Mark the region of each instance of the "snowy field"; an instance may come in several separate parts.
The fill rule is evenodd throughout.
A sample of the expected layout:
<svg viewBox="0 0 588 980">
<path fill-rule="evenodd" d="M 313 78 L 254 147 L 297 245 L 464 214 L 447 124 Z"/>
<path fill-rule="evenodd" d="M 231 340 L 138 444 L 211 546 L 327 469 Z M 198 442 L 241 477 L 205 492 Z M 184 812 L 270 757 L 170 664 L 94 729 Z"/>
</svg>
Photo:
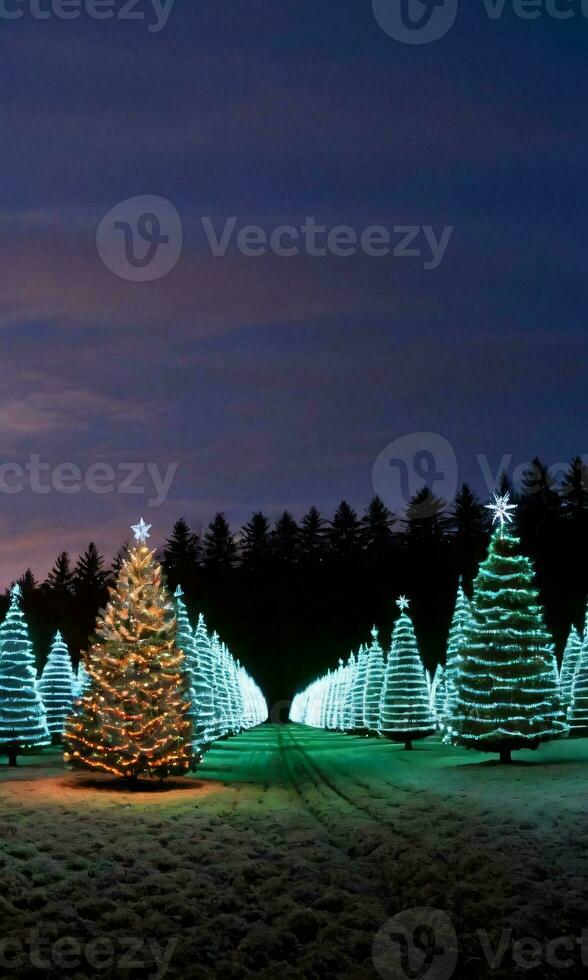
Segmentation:
<svg viewBox="0 0 588 980">
<path fill-rule="evenodd" d="M 380 928 L 399 911 L 425 906 L 448 911 L 457 933 L 460 952 L 455 977 L 574 977 L 586 974 L 579 941 L 588 922 L 586 882 L 588 846 L 588 740 L 551 743 L 534 752 L 516 753 L 517 765 L 502 767 L 480 754 L 447 748 L 434 739 L 417 744 L 411 753 L 382 740 L 355 738 L 293 726 L 266 726 L 214 747 L 194 778 L 171 781 L 167 790 L 128 794 L 107 778 L 66 772 L 55 749 L 24 761 L 19 771 L 0 767 L 0 909 L 4 976 L 157 977 L 376 978 L 371 947 Z M 502 940 L 502 961 L 493 968 L 486 959 Z M 441 980 L 449 974 L 434 970 L 421 976 Z M 531 973 L 523 965 L 525 955 L 536 964 Z M 568 943 L 548 946 L 562 936 Z M 390 970 L 385 977 L 409 975 Z"/>
</svg>

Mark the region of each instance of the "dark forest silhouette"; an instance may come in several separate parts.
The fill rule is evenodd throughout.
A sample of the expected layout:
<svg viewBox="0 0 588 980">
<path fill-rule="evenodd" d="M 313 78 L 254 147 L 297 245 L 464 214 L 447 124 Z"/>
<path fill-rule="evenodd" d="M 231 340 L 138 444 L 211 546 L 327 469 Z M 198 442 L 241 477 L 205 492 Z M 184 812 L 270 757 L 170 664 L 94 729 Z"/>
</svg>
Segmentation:
<svg viewBox="0 0 588 980">
<path fill-rule="evenodd" d="M 192 618 L 204 611 L 209 627 L 219 630 L 233 652 L 255 674 L 270 704 L 285 699 L 369 638 L 370 628 L 377 623 L 387 643 L 396 611 L 393 600 L 402 592 L 411 598 L 411 609 L 425 664 L 432 669 L 443 656 L 460 575 L 468 592 L 490 538 L 490 516 L 483 501 L 464 483 L 451 508 L 425 487 L 412 499 L 402 522 L 376 496 L 361 517 L 344 501 L 329 521 L 312 507 L 299 523 L 287 511 L 274 523 L 258 511 L 236 535 L 219 513 L 200 537 L 181 519 L 177 521 L 161 556 L 171 589 L 181 583 Z M 543 462 L 535 460 L 517 489 L 503 476 L 498 490 L 509 490 L 517 507 L 516 527 L 524 552 L 534 560 L 548 626 L 561 650 L 571 625 L 583 627 L 588 584 L 588 471 L 578 457 L 557 485 Z M 54 632 L 60 627 L 76 662 L 80 650 L 86 648 L 99 610 L 107 601 L 107 587 L 120 563 L 126 547 L 122 547 L 109 568 L 92 543 L 74 566 L 66 552 L 59 555 L 46 581 L 39 585 L 29 569 L 19 581 L 40 667 L 44 664 Z"/>
</svg>

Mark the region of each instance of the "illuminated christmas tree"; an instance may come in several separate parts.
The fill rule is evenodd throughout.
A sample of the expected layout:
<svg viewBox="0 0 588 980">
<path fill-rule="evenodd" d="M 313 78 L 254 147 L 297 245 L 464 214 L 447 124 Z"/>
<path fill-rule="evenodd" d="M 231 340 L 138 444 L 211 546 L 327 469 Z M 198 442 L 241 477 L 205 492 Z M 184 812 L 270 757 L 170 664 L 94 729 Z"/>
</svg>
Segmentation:
<svg viewBox="0 0 588 980">
<path fill-rule="evenodd" d="M 488 555 L 480 568 L 474 587 L 470 622 L 458 680 L 458 701 L 452 720 L 452 738 L 455 743 L 487 752 L 498 752 L 502 762 L 510 762 L 512 749 L 534 748 L 543 740 L 563 735 L 568 732 L 560 707 L 555 655 L 551 639 L 545 627 L 537 590 L 533 584 L 533 568 L 529 559 L 519 553 L 519 539 L 509 533 L 507 526 L 511 521 L 513 508 L 507 495 L 496 497 L 490 508 L 498 525 L 491 541 Z"/>
<path fill-rule="evenodd" d="M 365 715 L 365 693 L 367 677 L 368 655 L 368 650 L 363 644 L 358 651 L 353 690 L 353 711 L 352 728 L 356 731 L 364 731 L 366 728 Z"/>
<path fill-rule="evenodd" d="M 78 712 L 69 720 L 66 732 L 69 748 L 65 758 L 69 763 L 133 780 L 143 776 L 164 778 L 170 775 L 184 773 L 191 767 L 192 753 L 191 723 L 188 714 L 189 675 L 186 671 L 184 653 L 176 647 L 176 624 L 172 600 L 162 582 L 162 571 L 146 544 L 149 528 L 142 520 L 134 529 L 136 544 L 120 569 L 106 609 L 98 618 L 96 630 L 97 638 L 86 659 L 86 666 L 92 682 L 90 691 L 78 706 Z"/>
<path fill-rule="evenodd" d="M 61 741 L 65 728 L 65 724 L 72 711 L 75 694 L 76 682 L 73 671 L 69 652 L 60 632 L 58 630 L 52 644 L 38 687 L 41 696 L 46 710 L 48 730 L 54 743 Z"/>
<path fill-rule="evenodd" d="M 353 702 L 354 686 L 356 670 L 356 661 L 355 654 L 351 651 L 345 670 L 345 680 L 342 697 L 343 704 L 342 717 L 342 729 L 347 732 L 353 730 Z"/>
<path fill-rule="evenodd" d="M 26 621 L 21 606 L 21 587 L 17 584 L 12 587 L 9 609 L 6 618 L 0 627 L 0 745 L 9 758 L 9 765 L 16 766 L 18 755 L 22 749 L 47 745 L 51 741 L 47 725 L 45 708 L 37 687 L 35 661 Z"/>
<path fill-rule="evenodd" d="M 193 752 L 192 769 L 200 760 L 202 748 L 198 733 L 200 717 L 198 704 L 195 694 L 193 683 L 193 676 L 195 667 L 194 644 L 194 636 L 183 597 L 183 589 L 179 584 L 174 594 L 176 615 L 176 643 L 177 649 L 183 651 L 185 669 L 189 676 L 189 688 L 187 695 L 190 705 L 187 715 L 191 723 L 193 746 Z"/>
<path fill-rule="evenodd" d="M 406 749 L 411 749 L 414 740 L 423 738 L 435 732 L 435 718 L 430 705 L 430 693 L 425 670 L 419 653 L 416 636 L 412 622 L 406 611 L 410 601 L 402 596 L 397 602 L 401 614 L 394 627 L 382 694 L 380 710 L 380 731 L 393 740 L 403 742 Z"/>
<path fill-rule="evenodd" d="M 210 640 L 203 615 L 200 614 L 194 635 L 192 655 L 192 676 L 193 696 L 198 715 L 196 729 L 194 736 L 200 745 L 206 747 L 216 737 L 215 728 L 214 683 L 214 666 Z"/>
<path fill-rule="evenodd" d="M 435 715 L 437 724 L 437 730 L 442 731 L 445 726 L 448 712 L 447 701 L 447 695 L 446 672 L 444 666 L 439 664 L 436 669 L 435 674 L 432 681 L 430 699 L 431 707 Z"/>
<path fill-rule="evenodd" d="M 446 696 L 445 726 L 451 731 L 451 719 L 456 708 L 458 697 L 458 690 L 457 686 L 460 668 L 462 661 L 468 627 L 470 622 L 470 604 L 460 580 L 458 588 L 456 603 L 449 633 L 445 674 Z"/>
<path fill-rule="evenodd" d="M 576 628 L 572 627 L 564 652 L 560 677 L 560 691 L 562 707 L 566 714 L 571 705 L 574 678 L 580 662 L 582 647 L 582 640 Z"/>
<path fill-rule="evenodd" d="M 568 720 L 572 736 L 580 736 L 584 737 L 588 735 L 588 623 L 577 660 L 576 669 L 573 677 L 568 715 Z"/>
<path fill-rule="evenodd" d="M 364 713 L 365 727 L 370 731 L 375 732 L 379 731 L 380 717 L 380 704 L 384 681 L 385 673 L 384 653 L 380 644 L 378 631 L 374 625 L 372 632 L 372 643 L 368 651 L 365 692 L 365 706 Z"/>
<path fill-rule="evenodd" d="M 83 659 L 80 658 L 76 675 L 75 692 L 75 698 L 79 699 L 89 692 L 91 685 L 91 679 L 84 665 Z"/>
</svg>

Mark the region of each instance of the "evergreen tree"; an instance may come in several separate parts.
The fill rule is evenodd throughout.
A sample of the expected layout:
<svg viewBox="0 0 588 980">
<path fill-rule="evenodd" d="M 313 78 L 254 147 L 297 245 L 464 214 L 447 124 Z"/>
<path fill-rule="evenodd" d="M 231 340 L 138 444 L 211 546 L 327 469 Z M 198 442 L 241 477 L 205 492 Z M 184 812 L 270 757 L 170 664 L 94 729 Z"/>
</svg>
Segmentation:
<svg viewBox="0 0 588 980">
<path fill-rule="evenodd" d="M 206 569 L 214 575 L 224 575 L 230 571 L 234 564 L 236 556 L 236 546 L 228 523 L 223 514 L 218 513 L 207 529 L 204 541 L 204 558 Z"/>
<path fill-rule="evenodd" d="M 214 728 L 215 738 L 223 738 L 230 730 L 228 703 L 229 698 L 226 673 L 223 661 L 220 640 L 218 633 L 214 631 L 211 638 L 211 656 L 213 667 L 214 718 Z"/>
<path fill-rule="evenodd" d="M 451 728 L 451 720 L 457 709 L 458 693 L 458 682 L 460 670 L 465 654 L 466 641 L 468 628 L 470 624 L 470 605 L 460 580 L 458 587 L 457 598 L 449 634 L 446 662 L 446 721 Z"/>
<path fill-rule="evenodd" d="M 194 635 L 183 598 L 183 591 L 181 585 L 178 585 L 174 594 L 176 614 L 176 646 L 184 655 L 185 669 L 189 676 L 189 689 L 187 694 L 190 704 L 186 717 L 190 720 L 192 735 L 192 744 L 193 750 L 192 769 L 200 760 L 202 749 L 202 745 L 200 741 L 200 720 L 199 707 L 194 684 L 194 678 L 196 667 L 194 647 Z"/>
<path fill-rule="evenodd" d="M 425 486 L 413 496 L 406 509 L 407 535 L 409 539 L 415 542 L 441 540 L 448 530 L 451 522 L 447 510 L 447 502 L 434 494 L 432 490 Z"/>
<path fill-rule="evenodd" d="M 80 658 L 76 675 L 75 690 L 75 699 L 77 700 L 82 699 L 85 695 L 89 693 L 91 686 L 91 679 L 85 667 L 83 659 Z"/>
<path fill-rule="evenodd" d="M 571 705 L 574 678 L 580 662 L 582 647 L 582 640 L 576 628 L 572 626 L 564 652 L 560 677 L 560 686 L 561 702 L 563 710 L 567 713 Z"/>
<path fill-rule="evenodd" d="M 35 576 L 30 568 L 18 579 L 18 584 L 20 588 L 22 598 L 26 601 L 34 593 L 38 590 L 39 586 Z"/>
<path fill-rule="evenodd" d="M 0 744 L 9 759 L 9 765 L 16 766 L 18 755 L 23 748 L 43 746 L 50 742 L 45 709 L 37 687 L 34 655 L 26 621 L 21 608 L 21 587 L 17 584 L 11 588 L 10 606 L 6 618 L 0 627 Z"/>
<path fill-rule="evenodd" d="M 499 525 L 491 541 L 488 556 L 483 563 L 475 582 L 470 624 L 458 681 L 458 703 L 452 718 L 452 737 L 456 743 L 488 752 L 499 752 L 502 762 L 510 762 L 512 749 L 535 747 L 543 740 L 565 734 L 567 730 L 561 711 L 557 686 L 557 668 L 552 643 L 544 624 L 537 591 L 533 585 L 533 568 L 529 559 L 519 553 L 519 539 L 507 532 L 506 525 L 512 518 L 508 498 L 497 497 L 491 508 Z"/>
<path fill-rule="evenodd" d="M 167 540 L 164 552 L 164 571 L 172 589 L 180 584 L 185 592 L 193 592 L 198 576 L 198 568 L 200 545 L 197 535 L 193 533 L 184 519 L 179 519 L 173 526 L 171 537 Z"/>
<path fill-rule="evenodd" d="M 363 541 L 369 556 L 376 559 L 385 560 L 390 556 L 394 541 L 393 527 L 395 523 L 395 517 L 385 505 L 379 496 L 375 496 L 371 501 L 361 522 L 363 531 Z"/>
<path fill-rule="evenodd" d="M 148 528 L 142 520 L 134 530 L 137 541 L 110 592 L 110 600 L 96 627 L 97 638 L 88 655 L 86 665 L 92 681 L 90 691 L 77 706 L 77 712 L 69 721 L 65 734 L 70 747 L 65 759 L 75 766 L 87 767 L 132 780 L 145 776 L 164 778 L 174 773 L 185 773 L 191 765 L 192 742 L 188 700 L 189 680 L 183 652 L 176 648 L 176 625 L 172 601 L 162 583 L 162 573 L 146 543 Z"/>
<path fill-rule="evenodd" d="M 361 535 L 362 527 L 356 513 L 346 501 L 342 501 L 335 514 L 328 533 L 328 539 L 331 555 L 337 559 L 346 561 L 357 556 L 361 549 Z"/>
<path fill-rule="evenodd" d="M 64 732 L 67 718 L 71 715 L 75 696 L 75 680 L 71 660 L 67 646 L 63 640 L 61 633 L 57 631 L 39 682 L 38 688 L 46 710 L 48 731 L 52 738 L 53 742 L 60 742 Z"/>
<path fill-rule="evenodd" d="M 345 670 L 345 680 L 344 691 L 342 696 L 343 708 L 342 727 L 344 731 L 351 731 L 354 727 L 354 687 L 356 672 L 356 659 L 354 653 L 351 651 Z"/>
<path fill-rule="evenodd" d="M 416 636 L 412 622 L 406 611 L 409 601 L 402 596 L 397 603 L 401 611 L 400 617 L 395 623 L 382 693 L 380 709 L 380 731 L 392 740 L 404 743 L 406 749 L 412 749 L 413 741 L 433 734 L 435 730 L 435 718 L 430 706 L 430 692 L 424 667 L 419 653 Z"/>
<path fill-rule="evenodd" d="M 244 568 L 254 573 L 260 572 L 266 568 L 271 549 L 270 530 L 270 523 L 263 513 L 256 511 L 248 523 L 244 525 L 241 531 L 240 547 L 242 564 Z"/>
<path fill-rule="evenodd" d="M 285 511 L 277 522 L 272 532 L 271 539 L 273 556 L 280 563 L 287 567 L 293 567 L 297 560 L 298 556 L 298 547 L 299 531 L 297 523 L 289 512 Z"/>
<path fill-rule="evenodd" d="M 464 483 L 456 496 L 451 516 L 451 527 L 457 567 L 461 575 L 465 577 L 470 584 L 473 580 L 478 567 L 486 553 L 490 537 L 489 520 L 486 509 L 468 485 Z"/>
<path fill-rule="evenodd" d="M 213 659 L 210 640 L 203 615 L 200 614 L 194 635 L 193 648 L 193 658 L 192 683 L 198 716 L 196 730 L 194 737 L 200 746 L 205 747 L 216 737 L 215 722 L 215 698 L 214 685 L 215 679 Z"/>
<path fill-rule="evenodd" d="M 447 701 L 447 694 L 446 671 L 442 664 L 439 664 L 436 669 L 431 686 L 430 703 L 436 719 L 438 731 L 442 731 L 445 727 L 448 712 Z"/>
<path fill-rule="evenodd" d="M 47 577 L 45 584 L 45 589 L 61 595 L 71 596 L 73 589 L 73 573 L 68 552 L 63 551 L 58 556 L 53 567 Z"/>
<path fill-rule="evenodd" d="M 353 687 L 353 700 L 352 729 L 356 731 L 364 731 L 366 728 L 365 711 L 365 692 L 367 679 L 368 651 L 366 647 L 362 644 L 358 652 Z"/>
<path fill-rule="evenodd" d="M 312 562 L 318 564 L 324 558 L 326 542 L 325 541 L 325 522 L 316 507 L 313 506 L 304 517 L 300 525 L 299 538 L 299 544 L 302 560 L 306 562 Z"/>
<path fill-rule="evenodd" d="M 369 731 L 378 732 L 380 723 L 380 704 L 385 674 L 385 667 L 383 650 L 379 642 L 379 635 L 378 631 L 374 625 L 372 632 L 372 643 L 368 651 L 364 703 L 364 716 L 365 726 Z"/>
<path fill-rule="evenodd" d="M 570 727 L 571 735 L 575 737 L 588 737 L 588 616 L 587 624 L 572 684 L 571 701 L 567 717 Z"/>
<path fill-rule="evenodd" d="M 106 585 L 107 577 L 104 567 L 104 559 L 99 553 L 94 543 L 90 543 L 85 553 L 80 556 L 74 570 L 73 579 L 74 590 L 77 596 L 83 598 L 89 598 L 94 601 L 98 600 Z"/>
</svg>

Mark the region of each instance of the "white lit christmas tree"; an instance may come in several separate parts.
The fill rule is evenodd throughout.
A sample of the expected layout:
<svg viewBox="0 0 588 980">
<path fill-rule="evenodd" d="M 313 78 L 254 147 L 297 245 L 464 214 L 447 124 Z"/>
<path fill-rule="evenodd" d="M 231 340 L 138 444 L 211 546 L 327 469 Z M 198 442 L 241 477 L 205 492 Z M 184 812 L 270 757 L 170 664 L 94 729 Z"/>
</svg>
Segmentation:
<svg viewBox="0 0 588 980">
<path fill-rule="evenodd" d="M 560 687 L 562 708 L 567 713 L 571 705 L 574 680 L 580 661 L 582 648 L 582 640 L 576 628 L 572 626 L 563 656 L 560 678 Z"/>
<path fill-rule="evenodd" d="M 368 651 L 364 704 L 364 716 L 365 726 L 369 731 L 378 732 L 380 725 L 380 705 L 385 675 L 384 653 L 380 644 L 378 631 L 374 625 L 372 632 L 372 642 Z"/>
<path fill-rule="evenodd" d="M 397 603 L 401 614 L 394 627 L 390 652 L 388 658 L 380 708 L 380 731 L 395 741 L 403 742 L 406 749 L 411 749 L 414 740 L 423 738 L 435 732 L 435 718 L 430 705 L 430 694 L 425 671 L 419 652 L 415 631 L 407 610 L 410 602 L 402 596 Z"/>
<path fill-rule="evenodd" d="M 200 722 L 199 708 L 195 694 L 193 681 L 194 669 L 194 637 L 183 596 L 183 590 L 179 584 L 174 594 L 176 615 L 176 646 L 184 653 L 185 667 L 189 677 L 189 688 L 187 695 L 190 704 L 187 714 L 191 724 L 193 752 L 192 769 L 194 769 L 201 760 L 203 747 L 199 738 Z"/>
<path fill-rule="evenodd" d="M 488 556 L 482 564 L 475 582 L 470 622 L 458 680 L 458 700 L 452 719 L 452 738 L 455 743 L 487 752 L 498 752 L 502 762 L 510 762 L 512 749 L 534 748 L 543 740 L 563 735 L 568 731 L 560 708 L 555 655 L 551 639 L 545 627 L 537 590 L 533 586 L 533 564 L 519 552 L 520 541 L 508 531 L 514 509 L 507 495 L 496 497 L 490 508 L 497 528 L 491 541 Z"/>
<path fill-rule="evenodd" d="M 65 724 L 72 711 L 76 690 L 76 682 L 68 649 L 59 630 L 51 646 L 47 661 L 43 670 L 38 686 L 47 714 L 47 726 L 53 742 L 60 742 L 65 729 Z"/>
<path fill-rule="evenodd" d="M 352 728 L 356 731 L 366 731 L 365 708 L 365 693 L 367 678 L 368 652 L 366 647 L 362 644 L 358 652 L 355 673 L 353 689 L 353 709 Z"/>
<path fill-rule="evenodd" d="M 460 579 L 455 607 L 449 633 L 446 661 L 446 707 L 444 723 L 444 727 L 451 729 L 451 719 L 456 709 L 458 698 L 458 681 L 466 640 L 467 632 L 470 622 L 470 603 L 464 591 L 461 579 Z"/>
<path fill-rule="evenodd" d="M 206 626 L 204 616 L 200 614 L 194 634 L 192 657 L 192 683 L 194 700 L 197 707 L 198 721 L 195 736 L 201 746 L 205 747 L 216 738 L 215 723 L 214 683 L 215 677 L 210 638 Z"/>
<path fill-rule="evenodd" d="M 447 695 L 446 672 L 442 664 L 439 664 L 436 669 L 431 686 L 430 703 L 436 719 L 437 727 L 437 731 L 442 731 L 445 726 L 448 712 L 447 701 Z"/>
<path fill-rule="evenodd" d="M 75 699 L 80 699 L 89 692 L 91 685 L 91 679 L 85 667 L 83 659 L 80 658 L 76 675 L 75 692 Z"/>
<path fill-rule="evenodd" d="M 46 713 L 37 685 L 34 655 L 27 624 L 21 606 L 21 591 L 18 584 L 12 587 L 9 608 L 6 618 L 0 627 L 0 745 L 9 758 L 9 765 L 17 765 L 17 757 L 23 748 L 39 747 L 49 744 L 51 740 L 47 726 Z"/>
<path fill-rule="evenodd" d="M 571 735 L 575 737 L 588 737 L 588 620 L 577 661 L 572 684 L 570 702 L 568 713 L 568 721 L 570 725 Z"/>
</svg>

